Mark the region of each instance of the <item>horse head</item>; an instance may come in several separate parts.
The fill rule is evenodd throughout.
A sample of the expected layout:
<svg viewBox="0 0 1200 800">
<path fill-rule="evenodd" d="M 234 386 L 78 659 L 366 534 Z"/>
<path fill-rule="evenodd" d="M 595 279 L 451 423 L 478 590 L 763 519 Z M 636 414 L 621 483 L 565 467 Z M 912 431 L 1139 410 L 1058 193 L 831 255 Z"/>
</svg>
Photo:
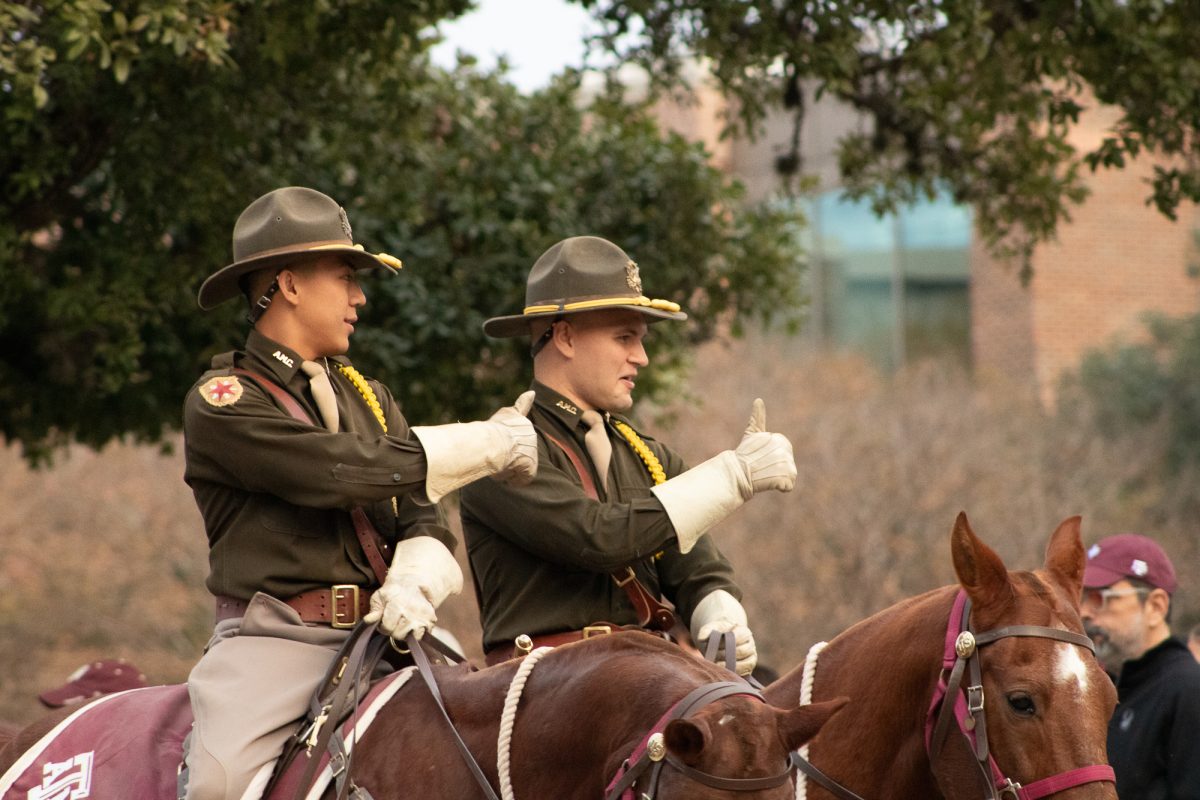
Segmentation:
<svg viewBox="0 0 1200 800">
<path fill-rule="evenodd" d="M 1044 780 L 1043 787 L 1075 786 L 1071 797 L 1079 800 L 1117 797 L 1106 760 L 1107 723 L 1117 701 L 1114 686 L 1093 655 L 1078 613 L 1085 558 L 1080 536 L 1080 517 L 1072 517 L 1061 523 L 1050 538 L 1043 567 L 1034 571 L 1010 572 L 997 554 L 974 534 L 965 515 L 959 513 L 951 538 L 953 563 L 963 593 L 969 601 L 970 644 L 962 643 L 956 661 L 964 661 L 962 687 L 981 682 L 982 691 L 975 701 L 967 690 L 966 704 L 982 704 L 984 710 L 965 726 L 972 727 L 981 715 L 985 723 L 979 732 L 955 734 L 963 725 L 948 724 L 947 747 L 939 753 L 937 740 L 930 744 L 931 759 L 941 787 L 964 786 L 960 772 L 986 770 L 984 753 L 1007 780 L 1027 786 Z M 962 794 L 946 791 L 946 797 L 979 797 L 978 793 Z M 962 657 L 965 650 L 973 650 L 975 665 Z M 951 626 L 958 624 L 951 612 Z"/>
<path fill-rule="evenodd" d="M 730 798 L 733 791 L 748 800 L 783 800 L 794 796 L 794 785 L 791 779 L 790 754 L 815 736 L 822 726 L 848 702 L 845 697 L 783 711 L 755 699 L 738 696 L 709 705 L 686 718 L 670 721 L 663 732 L 667 763 L 675 768 L 663 770 L 655 796 L 658 800 Z"/>
</svg>

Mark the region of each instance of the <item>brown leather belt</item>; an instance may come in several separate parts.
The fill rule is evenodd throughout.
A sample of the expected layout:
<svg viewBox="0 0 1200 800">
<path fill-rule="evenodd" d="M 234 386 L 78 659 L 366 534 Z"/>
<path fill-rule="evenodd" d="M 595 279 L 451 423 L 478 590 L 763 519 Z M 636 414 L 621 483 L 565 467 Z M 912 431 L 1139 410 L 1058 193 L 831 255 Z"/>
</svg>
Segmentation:
<svg viewBox="0 0 1200 800">
<path fill-rule="evenodd" d="M 328 624 L 335 628 L 353 628 L 370 609 L 371 590 L 351 584 L 345 584 L 312 590 L 281 600 L 296 611 L 305 623 Z M 244 616 L 250 601 L 219 595 L 215 597 L 217 621 Z"/>
<path fill-rule="evenodd" d="M 515 644 L 500 645 L 485 652 L 485 662 L 489 666 L 501 663 L 515 657 L 520 657 L 539 647 L 547 646 L 554 647 L 624 630 L 641 630 L 658 635 L 666 635 L 659 632 L 647 630 L 638 625 L 617 625 L 609 623 L 595 623 L 582 629 L 529 637 L 532 645 L 527 649 L 518 650 Z"/>
</svg>

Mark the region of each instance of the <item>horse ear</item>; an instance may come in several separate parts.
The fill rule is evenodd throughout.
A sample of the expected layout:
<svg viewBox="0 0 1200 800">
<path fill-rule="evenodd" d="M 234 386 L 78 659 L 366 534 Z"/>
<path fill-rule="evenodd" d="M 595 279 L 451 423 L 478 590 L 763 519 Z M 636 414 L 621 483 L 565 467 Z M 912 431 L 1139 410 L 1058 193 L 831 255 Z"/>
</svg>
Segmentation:
<svg viewBox="0 0 1200 800">
<path fill-rule="evenodd" d="M 695 765 L 711 739 L 711 735 L 708 725 L 700 717 L 691 719 L 679 719 L 671 721 L 664 730 L 664 739 L 667 749 L 688 765 Z"/>
<path fill-rule="evenodd" d="M 1012 592 L 1007 569 L 998 555 L 975 535 L 964 512 L 959 512 L 951 538 L 953 564 L 960 583 L 976 607 L 986 607 L 1002 600 Z"/>
<path fill-rule="evenodd" d="M 1077 609 L 1080 596 L 1085 566 L 1085 556 L 1080 533 L 1081 517 L 1077 515 L 1068 518 L 1060 524 L 1050 538 L 1046 553 L 1045 568 L 1048 574 L 1064 589 Z"/>
<path fill-rule="evenodd" d="M 779 724 L 781 736 L 789 751 L 796 750 L 815 736 L 831 717 L 850 701 L 848 697 L 839 697 L 832 700 L 801 706 L 783 712 Z"/>
</svg>

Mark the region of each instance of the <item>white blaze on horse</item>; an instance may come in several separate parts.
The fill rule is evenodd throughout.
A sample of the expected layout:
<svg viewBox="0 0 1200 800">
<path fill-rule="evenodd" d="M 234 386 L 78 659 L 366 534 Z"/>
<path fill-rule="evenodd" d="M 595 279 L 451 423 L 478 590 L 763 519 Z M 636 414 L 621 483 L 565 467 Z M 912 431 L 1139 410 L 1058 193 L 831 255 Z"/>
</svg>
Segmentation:
<svg viewBox="0 0 1200 800">
<path fill-rule="evenodd" d="M 1092 642 L 1084 635 L 1078 610 L 1085 561 L 1078 516 L 1065 520 L 1052 535 L 1041 570 L 1009 572 L 997 554 L 974 535 L 964 514 L 959 515 L 951 536 L 952 559 L 960 583 L 908 599 L 853 626 L 809 655 L 810 688 L 805 686 L 805 665 L 801 665 L 765 689 L 766 700 L 781 707 L 812 698 L 849 697 L 850 702 L 809 747 L 809 761 L 850 795 L 832 793 L 810 779 L 799 787 L 798 796 L 813 800 L 856 795 L 867 800 L 980 800 L 1028 800 L 1061 795 L 1064 800 L 1117 800 L 1112 772 L 1106 761 L 1107 722 L 1117 702 L 1114 686 L 1096 661 Z"/>
</svg>

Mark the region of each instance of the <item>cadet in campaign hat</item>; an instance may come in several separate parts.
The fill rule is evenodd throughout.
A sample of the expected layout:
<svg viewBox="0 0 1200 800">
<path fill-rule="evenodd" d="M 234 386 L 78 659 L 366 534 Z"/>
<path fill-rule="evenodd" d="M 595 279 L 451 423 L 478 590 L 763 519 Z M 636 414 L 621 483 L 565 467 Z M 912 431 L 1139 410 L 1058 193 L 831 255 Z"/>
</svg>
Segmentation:
<svg viewBox="0 0 1200 800">
<path fill-rule="evenodd" d="M 688 316 L 672 301 L 648 298 L 644 295 L 638 265 L 618 246 L 600 237 L 579 236 L 563 240 L 549 248 L 535 263 L 528 275 L 524 309 L 521 314 L 490 318 L 483 325 L 485 333 L 498 339 L 530 335 L 530 322 L 542 318 L 558 318 L 565 315 L 610 308 L 627 308 L 641 313 L 651 322 L 664 319 L 685 320 Z"/>
<path fill-rule="evenodd" d="M 529 416 L 538 434 L 539 471 L 530 485 L 516 489 L 487 479 L 463 487 L 460 510 L 480 606 L 484 648 L 490 664 L 541 645 L 558 645 L 629 626 L 666 631 L 678 620 L 698 642 L 715 633 L 732 633 L 736 671 L 748 675 L 758 655 L 733 569 L 706 532 L 758 492 L 792 490 L 797 473 L 790 443 L 780 434 L 766 431 L 763 402 L 758 400 L 740 444 L 690 469 L 676 452 L 642 432 L 623 414 L 631 408 L 637 377 L 651 362 L 643 342 L 650 322 L 687 319 L 677 303 L 645 296 L 638 266 L 621 247 L 597 236 L 576 236 L 556 243 L 538 257 L 528 275 L 523 312 L 486 320 L 483 330 L 492 337 L 532 337 L 534 404 Z"/>
<path fill-rule="evenodd" d="M 242 293 L 240 280 L 250 273 L 273 267 L 282 267 L 306 258 L 340 254 L 356 269 L 380 268 L 394 272 L 402 267 L 400 260 L 389 255 L 367 253 L 362 245 L 353 243 L 351 228 L 345 210 L 330 197 L 314 189 L 292 186 L 274 190 L 260 197 L 248 206 L 238 218 L 233 229 L 232 244 L 234 261 L 206 279 L 199 290 L 198 301 L 201 309 L 208 310 Z"/>
</svg>

